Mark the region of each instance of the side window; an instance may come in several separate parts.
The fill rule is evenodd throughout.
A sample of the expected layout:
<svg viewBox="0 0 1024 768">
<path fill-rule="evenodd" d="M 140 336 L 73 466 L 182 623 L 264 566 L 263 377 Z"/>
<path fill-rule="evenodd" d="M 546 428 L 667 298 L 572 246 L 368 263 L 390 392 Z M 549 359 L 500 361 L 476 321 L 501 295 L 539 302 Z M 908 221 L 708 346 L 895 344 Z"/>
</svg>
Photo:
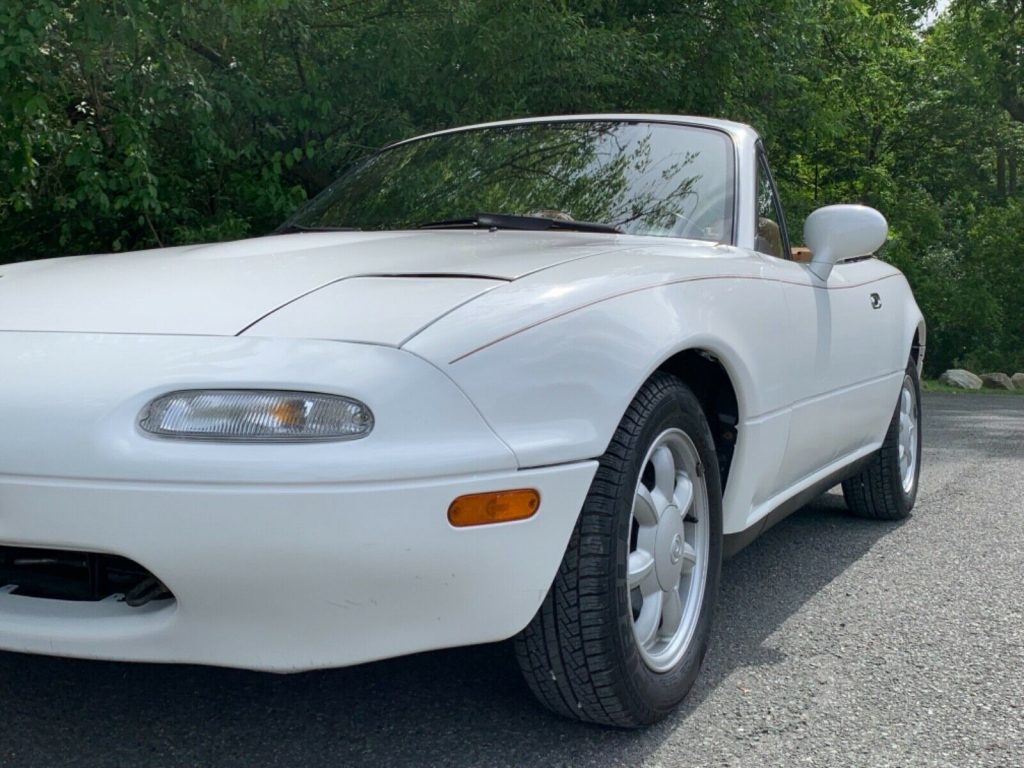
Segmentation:
<svg viewBox="0 0 1024 768">
<path fill-rule="evenodd" d="M 782 259 L 791 259 L 785 224 L 778 196 L 763 152 L 759 151 L 758 156 L 757 181 L 757 214 L 755 246 L 756 251 Z"/>
</svg>

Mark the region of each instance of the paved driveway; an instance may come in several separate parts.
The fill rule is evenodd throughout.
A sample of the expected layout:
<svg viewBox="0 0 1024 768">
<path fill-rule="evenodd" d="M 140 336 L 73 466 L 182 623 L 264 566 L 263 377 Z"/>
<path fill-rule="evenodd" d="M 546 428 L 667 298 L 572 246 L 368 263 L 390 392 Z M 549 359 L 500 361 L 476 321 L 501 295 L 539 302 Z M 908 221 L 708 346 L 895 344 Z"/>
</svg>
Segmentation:
<svg viewBox="0 0 1024 768">
<path fill-rule="evenodd" d="M 428 654 L 346 670 L 281 677 L 228 670 L 123 665 L 0 654 L 0 765 L 7 766 L 462 766 L 888 766 L 1022 766 L 1024 756 L 1024 397 L 928 395 L 925 399 L 925 463 L 917 510 L 905 524 L 877 524 L 847 517 L 840 497 L 831 493 L 776 527 L 725 566 L 720 608 L 706 668 L 683 709 L 666 723 L 642 733 L 611 731 L 555 720 L 532 703 L 503 645 Z"/>
</svg>

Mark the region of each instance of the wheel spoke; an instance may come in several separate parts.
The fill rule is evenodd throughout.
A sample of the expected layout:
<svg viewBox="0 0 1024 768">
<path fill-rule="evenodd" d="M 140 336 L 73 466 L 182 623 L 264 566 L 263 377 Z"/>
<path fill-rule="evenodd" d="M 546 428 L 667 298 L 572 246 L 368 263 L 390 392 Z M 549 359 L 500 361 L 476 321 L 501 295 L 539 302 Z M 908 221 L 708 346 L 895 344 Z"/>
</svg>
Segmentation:
<svg viewBox="0 0 1024 768">
<path fill-rule="evenodd" d="M 682 566 L 682 573 L 686 574 L 692 571 L 696 564 L 697 560 L 697 550 L 688 542 L 684 542 L 681 562 Z"/>
<path fill-rule="evenodd" d="M 662 607 L 661 612 L 662 618 L 660 634 L 664 636 L 670 637 L 675 633 L 679 626 L 682 619 L 683 609 L 681 596 L 677 588 L 663 593 Z"/>
<path fill-rule="evenodd" d="M 660 590 L 645 598 L 639 615 L 635 622 L 634 627 L 638 643 L 642 646 L 648 646 L 656 635 L 661 621 L 663 594 Z"/>
<path fill-rule="evenodd" d="M 644 526 L 653 526 L 657 525 L 660 514 L 658 506 L 650 491 L 640 483 L 635 494 L 633 513 L 634 517 L 639 525 Z"/>
<path fill-rule="evenodd" d="M 673 499 L 681 514 L 685 519 L 693 503 L 694 495 L 694 490 L 693 483 L 683 471 L 677 474 L 675 493 Z"/>
<path fill-rule="evenodd" d="M 672 499 L 675 488 L 677 471 L 675 461 L 671 451 L 668 447 L 663 445 L 656 449 L 651 458 L 655 473 L 655 488 L 666 502 Z"/>
<path fill-rule="evenodd" d="M 655 562 L 653 556 L 645 550 L 639 549 L 629 554 L 628 563 L 628 571 L 627 582 L 630 589 L 639 588 L 641 585 L 652 577 L 655 571 Z M 641 589 L 642 594 L 645 591 Z"/>
</svg>

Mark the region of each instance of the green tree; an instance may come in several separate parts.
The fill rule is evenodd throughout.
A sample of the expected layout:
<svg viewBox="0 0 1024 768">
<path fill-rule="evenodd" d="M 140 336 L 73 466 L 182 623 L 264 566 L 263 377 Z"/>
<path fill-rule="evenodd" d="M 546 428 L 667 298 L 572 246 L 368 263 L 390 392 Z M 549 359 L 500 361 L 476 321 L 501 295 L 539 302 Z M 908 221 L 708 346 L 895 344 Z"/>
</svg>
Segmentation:
<svg viewBox="0 0 1024 768">
<path fill-rule="evenodd" d="M 705 114 L 751 122 L 763 133 L 786 204 L 791 232 L 799 236 L 805 214 L 825 203 L 857 200 L 881 208 L 891 223 L 891 241 L 884 254 L 908 274 L 930 324 L 929 372 L 959 363 L 990 367 L 1020 366 L 1024 293 L 1019 281 L 1022 187 L 1017 166 L 1024 151 L 1024 0 L 953 0 L 948 12 L 926 30 L 919 23 L 931 0 L 704 0 L 685 4 L 671 0 L 362 0 L 189 0 L 15 0 L 0 7 L 0 261 L 234 238 L 267 232 L 355 160 L 396 139 L 457 124 L 535 114 L 623 111 Z"/>
</svg>

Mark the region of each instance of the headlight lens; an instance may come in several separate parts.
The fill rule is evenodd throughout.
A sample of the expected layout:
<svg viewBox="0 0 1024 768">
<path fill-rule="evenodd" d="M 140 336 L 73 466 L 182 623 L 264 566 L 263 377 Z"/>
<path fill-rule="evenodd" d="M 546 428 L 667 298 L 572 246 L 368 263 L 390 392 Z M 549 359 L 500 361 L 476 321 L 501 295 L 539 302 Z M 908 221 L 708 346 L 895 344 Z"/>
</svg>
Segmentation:
<svg viewBox="0 0 1024 768">
<path fill-rule="evenodd" d="M 248 442 L 326 441 L 355 439 L 366 436 L 373 428 L 373 415 L 367 406 L 353 399 L 336 395 L 288 391 L 254 390 L 191 390 L 168 393 L 150 402 L 140 415 L 140 428 L 146 432 L 163 437 L 191 439 Z"/>
</svg>

